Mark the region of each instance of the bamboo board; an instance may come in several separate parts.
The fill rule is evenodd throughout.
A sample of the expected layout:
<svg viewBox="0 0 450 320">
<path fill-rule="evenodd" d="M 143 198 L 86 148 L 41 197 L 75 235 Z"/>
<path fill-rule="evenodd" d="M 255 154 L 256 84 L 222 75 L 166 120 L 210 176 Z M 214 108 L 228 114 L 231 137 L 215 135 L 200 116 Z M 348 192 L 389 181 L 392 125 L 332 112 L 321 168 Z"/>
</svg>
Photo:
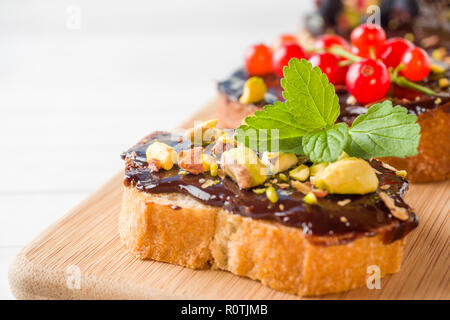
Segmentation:
<svg viewBox="0 0 450 320">
<path fill-rule="evenodd" d="M 12 292 L 19 299 L 299 299 L 299 297 L 269 289 L 258 282 L 222 271 L 194 270 L 156 261 L 140 261 L 129 255 L 120 242 L 117 227 L 118 214 L 120 209 L 122 190 L 122 173 L 119 173 L 60 220 L 52 225 L 29 244 L 22 249 L 10 266 L 9 279 Z M 450 227 L 448 217 L 450 210 L 450 180 L 436 183 L 412 185 L 406 199 L 419 215 L 420 226 L 408 236 L 408 241 L 403 260 L 402 270 L 397 274 L 385 277 L 381 282 L 381 290 L 362 288 L 343 293 L 324 296 L 318 299 L 450 299 L 449 249 Z M 194 120 L 214 118 L 214 108 L 210 104 L 185 123 L 185 127 L 191 126 Z"/>
</svg>

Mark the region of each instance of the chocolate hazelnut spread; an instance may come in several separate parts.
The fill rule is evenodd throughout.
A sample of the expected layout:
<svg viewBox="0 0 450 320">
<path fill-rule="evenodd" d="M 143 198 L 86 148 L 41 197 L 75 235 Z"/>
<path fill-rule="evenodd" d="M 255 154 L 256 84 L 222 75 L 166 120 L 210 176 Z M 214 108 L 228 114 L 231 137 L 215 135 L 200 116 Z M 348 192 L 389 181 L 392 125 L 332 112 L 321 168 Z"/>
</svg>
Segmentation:
<svg viewBox="0 0 450 320">
<path fill-rule="evenodd" d="M 383 166 L 376 160 L 369 162 L 376 170 L 379 181 L 379 187 L 394 200 L 395 206 L 407 209 L 408 217 L 404 222 L 393 217 L 391 213 L 376 192 L 363 195 L 328 195 L 319 199 L 316 205 L 308 205 L 303 200 L 304 195 L 290 187 L 283 189 L 274 184 L 277 190 L 279 199 L 277 203 L 272 203 L 263 195 L 256 194 L 251 190 L 239 189 L 238 185 L 228 178 L 212 177 L 208 174 L 179 174 L 179 168 L 175 167 L 168 171 L 151 172 L 147 165 L 146 156 L 146 148 L 156 139 L 171 146 L 178 152 L 192 147 L 190 142 L 178 135 L 165 132 L 155 132 L 121 155 L 126 161 L 125 175 L 124 182 L 125 186 L 132 186 L 143 192 L 154 193 L 179 193 L 187 195 L 207 205 L 222 208 L 233 214 L 237 214 L 255 219 L 261 219 L 276 222 L 290 227 L 301 228 L 310 241 L 318 245 L 333 245 L 346 243 L 354 240 L 362 236 L 374 236 L 380 233 L 384 235 L 384 243 L 390 243 L 403 237 L 419 224 L 415 214 L 402 198 L 408 187 L 408 181 Z M 211 185 L 206 188 L 202 187 L 204 180 L 213 179 L 216 183 Z"/>
</svg>

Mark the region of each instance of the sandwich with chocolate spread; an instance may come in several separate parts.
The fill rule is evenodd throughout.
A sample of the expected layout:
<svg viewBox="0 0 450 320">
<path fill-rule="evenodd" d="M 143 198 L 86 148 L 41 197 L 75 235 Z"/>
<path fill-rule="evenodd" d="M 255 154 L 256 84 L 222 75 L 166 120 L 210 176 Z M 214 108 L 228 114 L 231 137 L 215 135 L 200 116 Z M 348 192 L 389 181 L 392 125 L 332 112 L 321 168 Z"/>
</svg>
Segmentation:
<svg viewBox="0 0 450 320">
<path fill-rule="evenodd" d="M 402 197 L 408 189 L 407 173 L 373 158 L 389 156 L 402 157 L 416 154 L 420 136 L 420 127 L 417 123 L 417 116 L 408 113 L 406 108 L 393 105 L 389 99 L 375 104 L 354 120 L 351 126 L 336 122 L 340 114 L 339 99 L 332 85 L 318 67 L 314 67 L 305 60 L 292 59 L 284 70 L 283 85 L 285 102 L 275 102 L 245 119 L 245 123 L 235 130 L 217 129 L 217 119 L 203 122 L 184 132 L 153 132 L 122 154 L 125 164 L 123 203 L 119 220 L 119 236 L 129 252 L 140 259 L 152 259 L 196 269 L 221 269 L 256 280 L 274 289 L 302 296 L 319 295 L 344 291 L 365 285 L 368 267 L 375 265 L 383 276 L 399 271 L 407 236 L 418 224 L 417 216 Z"/>
<path fill-rule="evenodd" d="M 285 99 L 280 81 L 283 68 L 291 58 L 308 59 L 313 65 L 318 66 L 334 85 L 339 99 L 340 114 L 337 120 L 351 126 L 356 117 L 366 113 L 370 106 L 380 101 L 388 99 L 406 108 L 409 114 L 417 115 L 422 134 L 417 155 L 403 158 L 389 157 L 381 160 L 409 173 L 409 179 L 413 182 L 426 182 L 446 179 L 450 177 L 450 145 L 447 140 L 450 135 L 450 56 L 445 47 L 436 47 L 422 48 L 403 38 L 398 37 L 386 38 L 385 30 L 376 25 L 364 24 L 355 28 L 350 35 L 351 43 L 337 35 L 323 35 L 307 40 L 289 34 L 281 35 L 270 48 L 262 43 L 252 46 L 246 50 L 244 68 L 239 69 L 228 78 L 218 83 L 219 98 L 216 106 L 220 126 L 227 128 L 237 128 L 244 118 L 267 105 Z M 449 37 L 447 32 L 440 37 Z"/>
</svg>

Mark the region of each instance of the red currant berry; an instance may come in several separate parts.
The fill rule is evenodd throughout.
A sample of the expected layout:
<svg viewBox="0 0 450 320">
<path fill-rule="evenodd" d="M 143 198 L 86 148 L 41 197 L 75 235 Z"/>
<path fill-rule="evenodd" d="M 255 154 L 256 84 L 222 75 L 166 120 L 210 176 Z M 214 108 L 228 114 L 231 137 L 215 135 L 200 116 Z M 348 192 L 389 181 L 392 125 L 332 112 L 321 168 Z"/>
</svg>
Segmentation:
<svg viewBox="0 0 450 320">
<path fill-rule="evenodd" d="M 343 38 L 339 36 L 335 35 L 322 35 L 315 40 L 314 46 L 321 49 L 328 49 L 336 45 L 340 46 L 347 50 L 349 50 L 349 45 L 347 41 Z"/>
<path fill-rule="evenodd" d="M 430 71 L 430 60 L 428 54 L 422 49 L 417 47 L 413 47 L 406 51 L 401 59 L 401 62 L 405 67 L 401 70 L 401 74 L 405 76 L 408 80 L 415 81 L 420 81 L 426 78 Z"/>
<path fill-rule="evenodd" d="M 249 75 L 253 75 L 258 76 L 267 74 L 272 72 L 272 53 L 271 49 L 267 46 L 263 44 L 259 44 L 251 46 L 247 49 L 244 56 L 245 62 L 245 68 Z"/>
<path fill-rule="evenodd" d="M 360 52 L 364 53 L 368 53 L 373 51 L 376 56 L 380 53 L 383 48 L 386 39 L 386 35 L 383 29 L 379 26 L 375 24 L 364 24 L 357 27 L 352 31 L 351 36 L 351 41 L 353 45 L 358 48 Z"/>
<path fill-rule="evenodd" d="M 291 34 L 282 34 L 276 38 L 272 46 L 273 50 L 275 50 L 287 43 L 293 43 L 298 44 L 298 40 L 297 37 Z"/>
<path fill-rule="evenodd" d="M 380 56 L 382 60 L 388 68 L 391 67 L 397 67 L 401 60 L 403 55 L 408 49 L 413 47 L 412 43 L 402 38 L 394 37 L 386 41 L 383 49 Z"/>
<path fill-rule="evenodd" d="M 288 65 L 289 60 L 292 58 L 296 58 L 300 59 L 305 58 L 305 53 L 301 46 L 300 47 L 298 44 L 288 43 L 283 45 L 274 52 L 272 59 L 273 70 L 278 76 L 283 77 L 283 70 L 284 66 Z"/>
<path fill-rule="evenodd" d="M 323 73 L 327 75 L 329 81 L 335 85 L 345 83 L 345 73 L 340 69 L 345 69 L 339 66 L 338 64 L 340 60 L 339 58 L 330 53 L 318 53 L 313 55 L 309 60 L 309 61 L 313 66 L 317 66 L 321 69 Z"/>
<path fill-rule="evenodd" d="M 382 99 L 388 93 L 390 86 L 390 76 L 387 68 L 383 63 L 372 59 L 364 59 L 354 63 L 350 66 L 346 76 L 346 82 L 347 88 L 351 95 L 353 95 L 359 102 L 364 104 Z"/>
</svg>

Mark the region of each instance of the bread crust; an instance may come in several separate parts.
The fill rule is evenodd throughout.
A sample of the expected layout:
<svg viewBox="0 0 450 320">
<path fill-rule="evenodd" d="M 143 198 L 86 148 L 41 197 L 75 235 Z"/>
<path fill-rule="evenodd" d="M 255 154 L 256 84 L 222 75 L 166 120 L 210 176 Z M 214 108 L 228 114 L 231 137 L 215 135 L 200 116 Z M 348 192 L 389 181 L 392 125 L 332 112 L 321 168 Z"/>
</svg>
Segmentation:
<svg viewBox="0 0 450 320">
<path fill-rule="evenodd" d="M 282 225 L 270 221 L 254 219 L 229 213 L 221 208 L 205 205 L 190 197 L 180 194 L 154 194 L 142 192 L 133 187 L 124 187 L 123 203 L 119 219 L 119 232 L 122 241 L 131 253 L 140 259 L 152 259 L 197 269 L 214 268 L 224 270 L 256 280 L 274 289 L 303 296 L 319 295 L 340 292 L 365 285 L 368 274 L 366 269 L 373 264 L 379 267 L 381 276 L 397 272 L 400 267 L 406 237 L 389 244 L 383 243 L 383 233 L 370 237 L 362 237 L 346 244 L 326 246 L 318 246 L 310 242 L 301 229 Z"/>
<path fill-rule="evenodd" d="M 408 173 L 408 180 L 413 183 L 427 182 L 450 179 L 450 145 L 447 140 L 450 135 L 450 106 L 446 105 L 441 105 L 422 113 L 418 117 L 418 122 L 421 127 L 421 137 L 418 149 L 418 155 L 412 157 L 400 158 L 388 157 L 380 159 L 400 170 L 406 170 Z M 244 105 L 238 102 L 232 101 L 224 94 L 220 92 L 217 104 L 217 111 L 219 118 L 219 125 L 225 128 L 235 128 L 239 126 L 244 118 L 259 110 L 263 109 L 253 105 Z"/>
</svg>

